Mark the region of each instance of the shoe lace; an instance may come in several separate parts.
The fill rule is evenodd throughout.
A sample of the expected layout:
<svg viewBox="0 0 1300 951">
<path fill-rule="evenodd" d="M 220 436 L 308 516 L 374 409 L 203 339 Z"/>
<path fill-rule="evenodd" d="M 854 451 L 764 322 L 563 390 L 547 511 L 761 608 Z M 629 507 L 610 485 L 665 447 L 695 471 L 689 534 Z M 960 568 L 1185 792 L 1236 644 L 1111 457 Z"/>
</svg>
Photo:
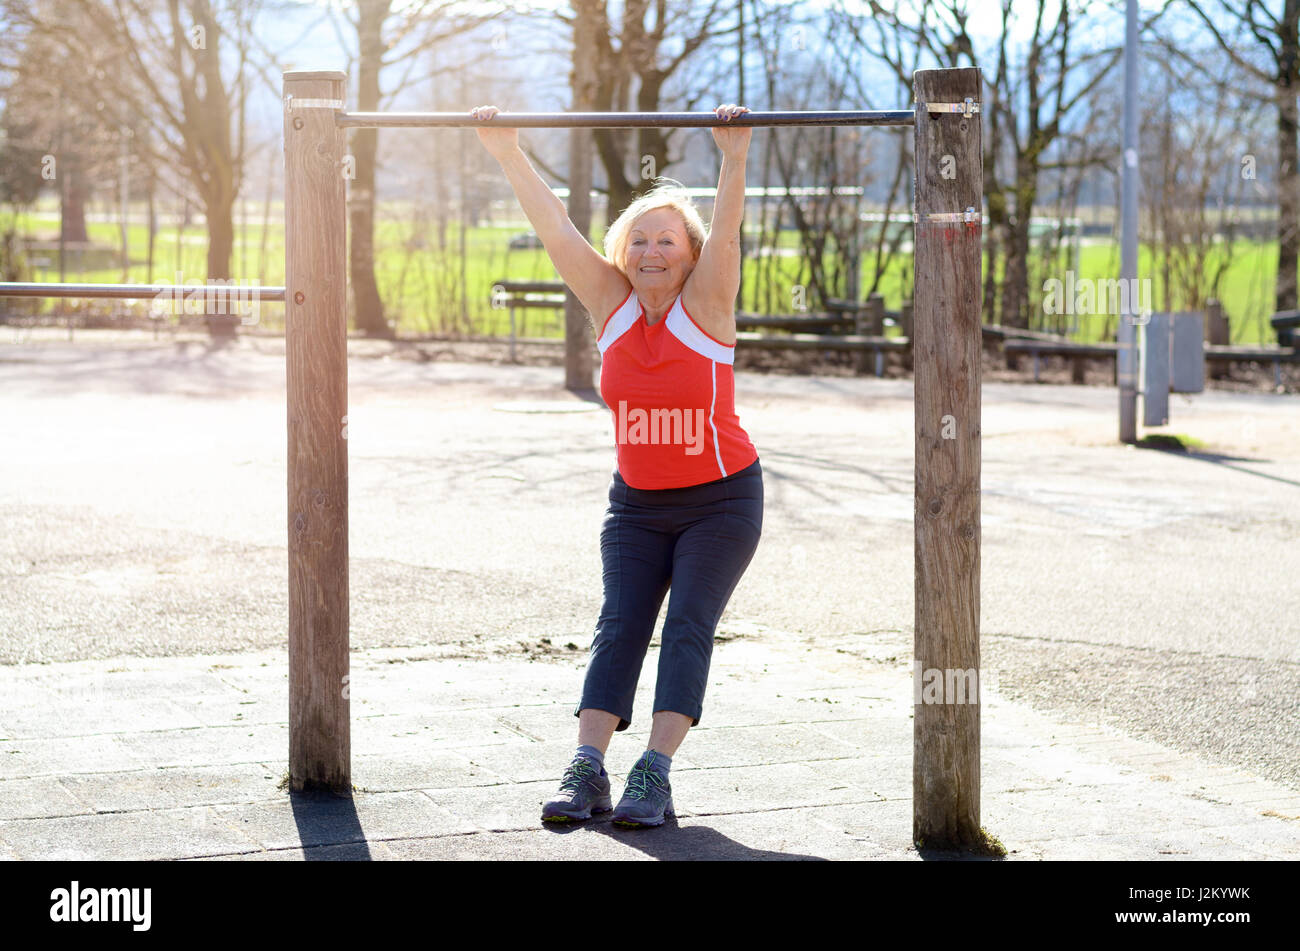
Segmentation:
<svg viewBox="0 0 1300 951">
<path fill-rule="evenodd" d="M 565 770 L 560 788 L 576 792 L 583 784 L 594 777 L 596 773 L 595 767 L 586 758 L 578 757 Z"/>
<path fill-rule="evenodd" d="M 647 798 L 651 793 L 652 789 L 656 791 L 661 790 L 665 787 L 665 782 L 655 770 L 647 766 L 637 765 L 630 771 L 625 794 L 631 799 L 639 800 Z"/>
</svg>

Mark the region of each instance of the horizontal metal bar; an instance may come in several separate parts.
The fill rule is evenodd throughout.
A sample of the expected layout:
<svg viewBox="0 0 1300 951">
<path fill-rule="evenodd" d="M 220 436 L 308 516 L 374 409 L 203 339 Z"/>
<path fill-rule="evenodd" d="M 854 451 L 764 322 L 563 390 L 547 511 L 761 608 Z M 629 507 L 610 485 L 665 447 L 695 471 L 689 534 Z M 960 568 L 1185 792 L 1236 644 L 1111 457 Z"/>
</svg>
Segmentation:
<svg viewBox="0 0 1300 951">
<path fill-rule="evenodd" d="M 291 95 L 285 98 L 287 108 L 291 111 L 307 109 L 328 109 L 341 110 L 345 104 L 343 100 L 316 98 L 296 98 Z"/>
<path fill-rule="evenodd" d="M 492 126 L 512 128 L 630 128 L 653 127 L 782 126 L 910 126 L 915 124 L 915 113 L 911 110 L 884 111 L 828 111 L 750 112 L 725 121 L 712 112 L 694 113 L 639 113 L 635 112 L 591 113 L 499 113 L 490 119 L 475 119 L 467 113 L 424 113 L 336 112 L 336 125 L 343 127 L 469 127 Z"/>
<path fill-rule="evenodd" d="M 183 300 L 195 295 L 233 298 L 272 302 L 285 301 L 285 288 L 236 283 L 207 285 L 31 283 L 0 282 L 0 297 L 39 298 L 86 298 L 150 300 L 162 297 L 178 297 Z"/>
</svg>

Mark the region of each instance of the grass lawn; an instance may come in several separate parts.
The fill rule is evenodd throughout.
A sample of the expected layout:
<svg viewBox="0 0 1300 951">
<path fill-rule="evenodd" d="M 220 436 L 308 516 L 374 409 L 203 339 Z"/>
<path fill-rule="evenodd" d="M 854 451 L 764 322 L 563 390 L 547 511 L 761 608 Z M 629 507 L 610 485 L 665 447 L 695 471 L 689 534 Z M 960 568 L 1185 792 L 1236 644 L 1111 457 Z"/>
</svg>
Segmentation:
<svg viewBox="0 0 1300 951">
<path fill-rule="evenodd" d="M 549 259 L 543 250 L 509 250 L 508 238 L 527 229 L 518 223 L 470 228 L 465 235 L 466 253 L 462 262 L 459 229 L 455 221 L 413 220 L 410 203 L 383 203 L 376 229 L 376 276 L 387 314 L 405 332 L 461 332 L 499 334 L 509 332 L 508 312 L 490 307 L 490 288 L 496 280 L 558 280 Z M 1223 267 L 1223 247 L 1217 246 L 1204 265 L 1209 272 L 1223 268 L 1219 295 L 1229 316 L 1232 344 L 1275 343 L 1267 317 L 1272 313 L 1277 244 L 1238 241 L 1230 265 Z M 199 224 L 180 230 L 167 224 L 156 234 L 153 274 L 145 265 L 148 235 L 143 223 L 128 228 L 131 264 L 126 280 L 131 283 L 183 281 L 206 276 L 206 232 Z M 265 236 L 252 202 L 246 228 L 237 217 L 232 273 L 269 287 L 284 284 L 284 241 L 281 205 L 275 203 Z M 774 313 L 794 313 L 800 258 L 778 255 L 765 263 L 748 257 L 744 266 L 743 309 L 754 312 L 770 301 Z M 1030 306 L 1044 329 L 1066 331 L 1085 343 L 1113 334 L 1116 316 L 1100 314 L 1055 317 L 1042 312 L 1045 279 L 1064 280 L 1075 262 L 1068 254 L 1056 265 L 1036 258 L 1030 273 Z M 1082 246 L 1074 282 L 1118 277 L 1118 243 Z M 897 310 L 912 288 L 911 254 L 899 253 L 878 284 L 888 310 Z M 1183 285 L 1175 275 L 1168 282 L 1175 294 L 1167 300 L 1164 274 L 1151 271 L 1151 248 L 1141 248 L 1139 274 L 1150 274 L 1153 309 L 1186 309 Z M 41 212 L 8 216 L 19 233 L 57 239 L 57 213 L 49 201 Z M 559 311 L 517 311 L 527 335 L 560 337 L 563 317 Z M 70 258 L 66 280 L 113 284 L 124 280 L 119 266 L 79 272 Z M 117 249 L 121 228 L 112 221 L 90 221 L 87 228 L 93 242 Z M 269 304 L 262 307 L 261 323 L 268 328 L 283 328 L 282 305 Z M 869 250 L 863 256 L 860 288 L 870 288 L 875 272 L 874 258 Z M 798 233 L 784 230 L 779 236 L 779 249 L 797 249 Z M 147 303 L 105 302 L 99 306 L 147 311 Z M 31 273 L 36 280 L 58 281 L 57 268 Z M 462 269 L 468 295 L 461 299 Z M 828 274 L 834 249 L 825 256 Z"/>
</svg>

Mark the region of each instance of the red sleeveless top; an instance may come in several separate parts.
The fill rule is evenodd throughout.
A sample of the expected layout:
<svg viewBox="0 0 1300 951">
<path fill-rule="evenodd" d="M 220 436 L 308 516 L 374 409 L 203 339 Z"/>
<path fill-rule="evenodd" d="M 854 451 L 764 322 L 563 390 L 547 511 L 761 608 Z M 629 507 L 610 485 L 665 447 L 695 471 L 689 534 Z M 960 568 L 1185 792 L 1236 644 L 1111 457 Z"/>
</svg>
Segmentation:
<svg viewBox="0 0 1300 951">
<path fill-rule="evenodd" d="M 629 486 L 638 489 L 680 488 L 718 480 L 750 466 L 759 456 L 739 421 L 734 408 L 734 345 L 724 345 L 706 333 L 683 308 L 680 293 L 665 317 L 651 326 L 646 323 L 644 308 L 631 290 L 607 319 L 596 342 L 601 355 L 600 392 L 614 419 L 618 471 Z"/>
</svg>

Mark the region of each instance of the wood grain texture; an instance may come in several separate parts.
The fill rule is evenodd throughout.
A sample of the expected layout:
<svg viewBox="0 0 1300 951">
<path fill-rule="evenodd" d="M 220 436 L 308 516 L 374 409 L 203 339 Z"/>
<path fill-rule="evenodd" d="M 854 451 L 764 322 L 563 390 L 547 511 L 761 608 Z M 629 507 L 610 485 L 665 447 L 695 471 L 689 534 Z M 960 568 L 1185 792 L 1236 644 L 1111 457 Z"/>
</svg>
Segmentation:
<svg viewBox="0 0 1300 951">
<path fill-rule="evenodd" d="M 347 696 L 349 632 L 348 500 L 346 319 L 346 192 L 343 165 L 345 136 L 328 108 L 285 108 L 286 353 L 288 485 L 290 780 L 292 790 L 323 789 L 350 796 L 350 706 Z M 345 95 L 343 73 L 285 73 L 283 95 L 297 99 L 341 100 Z"/>
<path fill-rule="evenodd" d="M 944 672 L 979 669 L 981 404 L 980 373 L 981 226 L 978 222 L 926 222 L 927 213 L 980 212 L 983 176 L 980 117 L 927 113 L 926 102 L 982 101 L 980 71 L 972 68 L 915 71 L 915 287 L 912 318 L 915 408 L 915 665 Z M 965 847 L 980 844 L 980 704 L 955 702 L 945 689 L 944 702 L 915 704 L 913 840 L 929 848 Z"/>
</svg>

